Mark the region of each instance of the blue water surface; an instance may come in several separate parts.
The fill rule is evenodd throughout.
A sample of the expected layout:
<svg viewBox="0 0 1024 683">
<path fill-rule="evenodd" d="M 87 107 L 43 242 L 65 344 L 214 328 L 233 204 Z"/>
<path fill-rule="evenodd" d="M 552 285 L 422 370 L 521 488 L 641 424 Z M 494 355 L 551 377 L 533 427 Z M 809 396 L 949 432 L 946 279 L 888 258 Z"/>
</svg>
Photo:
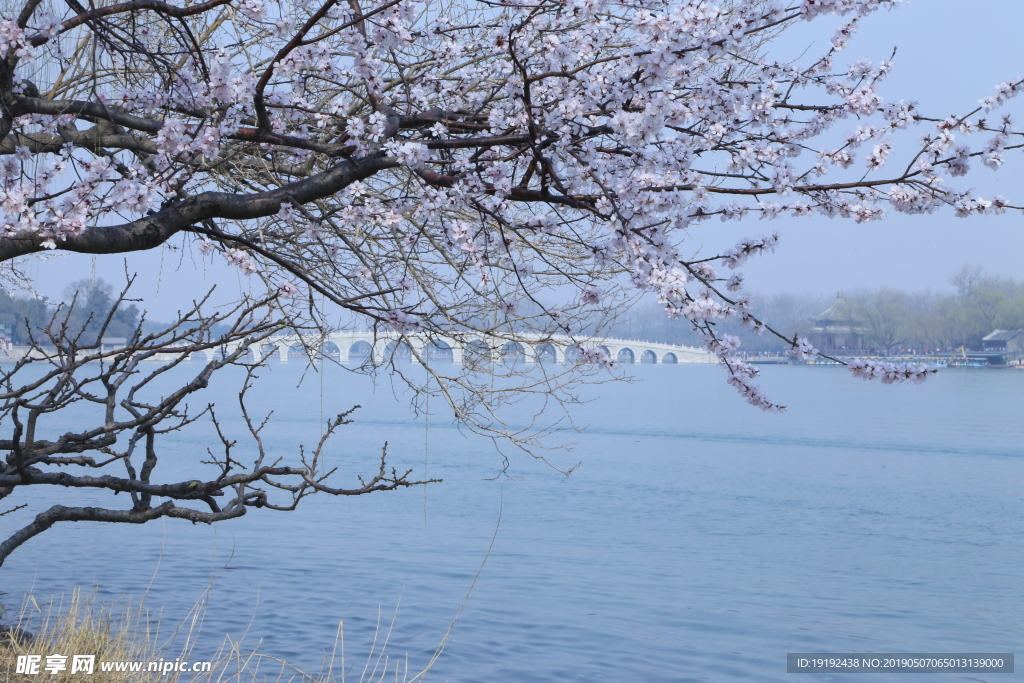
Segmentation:
<svg viewBox="0 0 1024 683">
<path fill-rule="evenodd" d="M 392 465 L 445 480 L 429 487 L 350 498 L 312 497 L 291 514 L 254 510 L 245 517 L 208 528 L 174 520 L 137 527 L 68 522 L 31 541 L 0 568 L 0 586 L 9 609 L 29 590 L 39 599 L 80 586 L 95 586 L 102 598 L 146 595 L 147 606 L 163 609 L 164 629 L 182 619 L 212 581 L 194 660 L 213 652 L 227 634 L 313 673 L 333 651 L 339 621 L 344 620 L 345 667 L 357 681 L 376 634 L 378 649 L 394 617 L 386 651 L 416 671 L 426 665 L 480 573 L 429 681 L 865 681 L 865 675 L 786 674 L 786 652 L 1023 652 L 1024 616 L 1024 371 L 948 370 L 921 386 L 884 386 L 853 379 L 839 367 L 767 367 L 762 384 L 788 411 L 763 415 L 736 396 L 717 367 L 632 365 L 637 382 L 592 386 L 571 413 L 584 430 L 562 440 L 576 441 L 573 450 L 543 453 L 558 468 L 580 465 L 568 478 L 538 459 L 503 446 L 509 468 L 491 442 L 456 428 L 435 400 L 428 425 L 410 412 L 399 386 L 331 369 L 295 388 L 304 369 L 294 362 L 265 371 L 252 396 L 254 412 L 276 411 L 266 438 L 271 453 L 290 454 L 317 441 L 322 417 L 361 403 L 355 423 L 341 429 L 330 451 L 341 482 L 353 486 L 357 474 L 373 476 L 385 440 Z M 216 446 L 205 427 L 164 442 L 169 478 Z M 209 389 L 228 430 L 240 439 L 238 459 L 252 459 L 253 451 L 231 409 L 237 402 L 237 384 L 226 380 Z M 25 494 L 35 514 L 45 502 L 104 500 L 64 490 Z M 1023 674 L 926 674 L 927 681 L 1024 680 Z M 8 532 L 31 517 L 28 512 L 0 517 L 0 531 Z M 922 681 L 921 674 L 871 674 L 870 681 Z M 528 420 L 530 404 L 511 411 L 512 422 Z"/>
</svg>

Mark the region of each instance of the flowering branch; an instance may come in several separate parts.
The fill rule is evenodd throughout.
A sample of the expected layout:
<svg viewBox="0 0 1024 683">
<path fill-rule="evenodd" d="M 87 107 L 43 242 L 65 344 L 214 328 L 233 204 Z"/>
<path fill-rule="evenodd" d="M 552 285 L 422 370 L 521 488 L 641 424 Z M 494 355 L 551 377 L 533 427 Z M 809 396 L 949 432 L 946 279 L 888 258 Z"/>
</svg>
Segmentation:
<svg viewBox="0 0 1024 683">
<path fill-rule="evenodd" d="M 521 4 L 414 2 L 407 0 L 297 2 L 283 7 L 258 0 L 210 0 L 183 7 L 156 0 L 134 0 L 88 9 L 56 9 L 32 0 L 0 22 L 0 262 L 50 249 L 102 255 L 192 243 L 205 255 L 220 247 L 228 262 L 292 302 L 312 298 L 345 309 L 367 325 L 406 329 L 462 342 L 569 331 L 589 350 L 586 334 L 608 322 L 601 317 L 637 292 L 649 293 L 702 333 L 742 395 L 765 408 L 775 407 L 752 388 L 753 372 L 735 359 L 733 343 L 714 330 L 718 320 L 733 317 L 785 339 L 799 358 L 815 351 L 752 312 L 739 269 L 748 258 L 771 251 L 779 237 L 744 239 L 723 253 L 696 253 L 706 223 L 825 216 L 861 222 L 881 220 L 891 211 L 913 214 L 945 210 L 962 217 L 1021 211 L 1020 203 L 956 187 L 975 163 L 998 170 L 1024 141 L 1010 114 L 995 114 L 1024 89 L 1024 80 L 1008 80 L 957 117 L 931 118 L 912 102 L 883 100 L 877 88 L 893 68 L 892 59 L 841 61 L 865 15 L 896 4 L 890 0 L 738 0 L 728 3 L 658 0 L 640 5 L 599 0 Z M 822 54 L 797 64 L 773 57 L 774 37 L 799 22 L 827 15 L 845 17 Z M 306 322 L 321 325 L 330 312 L 312 310 Z M 580 293 L 564 297 L 566 283 Z"/>
</svg>

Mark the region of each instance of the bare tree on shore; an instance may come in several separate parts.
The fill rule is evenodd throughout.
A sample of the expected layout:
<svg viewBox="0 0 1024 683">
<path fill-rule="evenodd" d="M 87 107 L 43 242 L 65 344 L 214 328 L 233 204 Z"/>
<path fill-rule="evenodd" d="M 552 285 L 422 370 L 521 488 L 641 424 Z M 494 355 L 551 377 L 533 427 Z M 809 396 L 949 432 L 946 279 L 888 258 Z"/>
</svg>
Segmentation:
<svg viewBox="0 0 1024 683">
<path fill-rule="evenodd" d="M 86 521 L 140 524 L 166 517 L 201 523 L 213 523 L 243 516 L 250 507 L 289 512 L 310 494 L 356 496 L 428 483 L 388 466 L 385 443 L 377 469 L 355 478 L 350 489 L 332 484 L 337 469 L 328 448 L 338 429 L 349 423 L 354 407 L 329 419 L 316 446 L 308 450 L 296 444 L 292 453 L 267 452 L 262 437 L 268 417 L 251 415 L 245 399 L 263 362 L 249 351 L 283 329 L 284 322 L 266 315 L 268 300 L 243 302 L 227 311 L 203 315 L 201 301 L 165 329 L 145 335 L 139 326 L 124 345 L 106 349 L 101 336 L 125 297 L 123 292 L 98 325 L 99 336 L 89 333 L 89 325 L 71 326 L 59 313 L 17 362 L 0 370 L 0 420 L 10 432 L 0 445 L 8 454 L 0 469 L 0 502 L 28 489 L 75 488 L 109 496 L 100 504 L 70 506 L 55 504 L 36 514 L 33 520 L 0 542 L 0 564 L 21 545 L 58 523 Z M 201 421 L 212 422 L 219 439 L 190 470 L 195 477 L 169 483 L 161 465 L 168 443 Z M 241 444 L 223 431 L 217 405 L 202 402 L 203 393 L 215 375 L 233 367 L 244 376 L 237 400 L 251 443 Z M 190 362 L 194 353 L 215 352 L 215 359 L 200 366 Z M 129 507 L 116 506 L 117 494 L 126 494 Z M 3 511 L 4 516 L 27 506 L 23 503 Z M 223 323 L 229 329 L 215 335 L 212 328 Z"/>
</svg>

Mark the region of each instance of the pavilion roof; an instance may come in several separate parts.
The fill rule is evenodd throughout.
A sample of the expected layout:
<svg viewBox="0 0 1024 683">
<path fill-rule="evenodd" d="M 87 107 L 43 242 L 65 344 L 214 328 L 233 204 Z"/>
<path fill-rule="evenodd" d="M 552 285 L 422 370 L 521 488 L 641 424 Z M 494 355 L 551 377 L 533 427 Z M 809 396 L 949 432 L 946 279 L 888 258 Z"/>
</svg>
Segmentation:
<svg viewBox="0 0 1024 683">
<path fill-rule="evenodd" d="M 840 291 L 837 295 L 836 300 L 824 311 L 818 314 L 811 316 L 811 320 L 815 322 L 832 321 L 854 322 L 856 318 L 849 304 Z"/>
<path fill-rule="evenodd" d="M 1017 335 L 1024 334 L 1024 330 L 1019 329 L 1015 330 L 1000 330 L 998 329 L 983 337 L 983 341 L 1009 341 L 1016 337 Z"/>
</svg>

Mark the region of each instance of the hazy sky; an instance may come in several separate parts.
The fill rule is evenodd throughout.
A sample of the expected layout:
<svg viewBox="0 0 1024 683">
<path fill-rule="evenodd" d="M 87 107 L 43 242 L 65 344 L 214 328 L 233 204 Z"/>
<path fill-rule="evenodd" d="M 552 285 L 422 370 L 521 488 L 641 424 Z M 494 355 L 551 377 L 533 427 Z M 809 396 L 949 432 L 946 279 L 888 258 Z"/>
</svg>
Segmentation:
<svg viewBox="0 0 1024 683">
<path fill-rule="evenodd" d="M 963 263 L 981 263 L 989 272 L 1024 278 L 1024 218 L 1019 214 L 958 220 L 949 212 L 927 216 L 890 215 L 886 220 L 857 226 L 850 220 L 816 218 L 773 222 L 717 223 L 730 234 L 730 242 L 777 228 L 783 236 L 777 253 L 747 263 L 744 270 L 751 290 L 756 293 L 795 292 L 829 293 L 884 285 L 909 290 L 949 290 L 948 277 Z M 893 11 L 878 12 L 866 20 L 844 54 L 848 59 L 865 57 L 877 61 L 888 57 L 893 47 L 898 47 L 894 70 L 880 89 L 886 99 L 918 100 L 923 112 L 940 116 L 969 111 L 1000 82 L 1024 77 L 1024 41 L 1019 34 L 1024 22 L 1024 3 L 1017 0 L 914 0 Z M 247 286 L 236 270 L 217 264 L 204 266 L 189 249 L 164 249 L 142 254 L 96 257 L 68 255 L 45 264 L 23 262 L 42 294 L 57 298 L 70 281 L 96 274 L 112 282 L 122 283 L 125 257 L 130 270 L 140 273 L 135 295 L 145 300 L 153 318 L 164 319 L 215 283 L 225 297 Z M 993 173 L 976 162 L 969 179 L 988 195 L 1000 193 L 1017 203 L 1024 201 L 1024 152 L 1012 151 L 1000 173 Z M 833 32 L 828 21 L 813 21 L 786 35 L 783 50 L 823 52 Z"/>
<path fill-rule="evenodd" d="M 782 238 L 777 253 L 750 263 L 745 270 L 750 288 L 758 292 L 827 292 L 886 286 L 910 290 L 947 290 L 949 277 L 962 263 L 979 263 L 991 272 L 1024 279 L 1024 217 L 1019 214 L 960 219 L 945 211 L 931 215 L 909 216 L 893 212 L 883 221 L 858 225 L 849 220 L 818 218 L 777 222 Z M 892 72 L 878 89 L 887 100 L 917 100 L 923 113 L 940 117 L 969 111 L 1000 82 L 1024 78 L 1024 42 L 1019 31 L 1024 24 L 1024 3 L 1016 0 L 915 0 L 888 12 L 877 12 L 866 20 L 844 55 L 876 61 L 886 57 L 894 46 L 898 48 Z M 1018 150 L 1007 154 L 1007 164 L 996 174 L 978 163 L 961 187 L 977 187 L 989 195 L 1001 194 L 1019 204 L 1024 197 L 1024 153 Z M 815 21 L 806 24 L 804 45 L 817 36 L 817 53 L 832 34 L 815 30 Z M 1018 102 L 1011 102 L 1006 111 L 1014 111 Z"/>
</svg>

